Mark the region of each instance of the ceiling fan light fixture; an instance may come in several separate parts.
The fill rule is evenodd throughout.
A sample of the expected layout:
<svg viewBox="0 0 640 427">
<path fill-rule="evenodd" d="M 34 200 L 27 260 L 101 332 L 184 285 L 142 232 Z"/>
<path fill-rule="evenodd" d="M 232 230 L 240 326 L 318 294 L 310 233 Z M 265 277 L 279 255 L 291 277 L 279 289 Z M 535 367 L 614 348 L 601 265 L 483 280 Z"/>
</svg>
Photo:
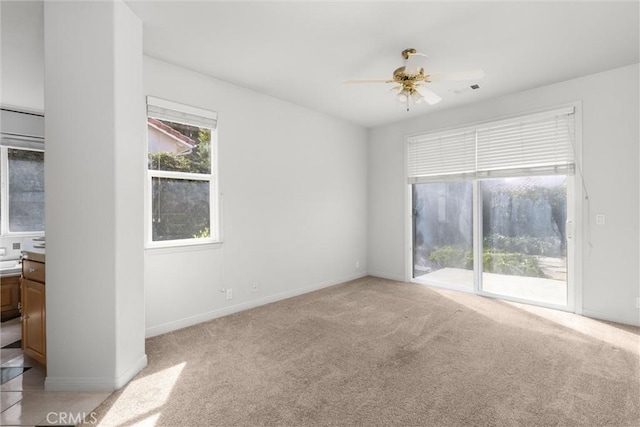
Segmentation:
<svg viewBox="0 0 640 427">
<path fill-rule="evenodd" d="M 425 102 L 424 96 L 421 94 L 416 90 L 415 90 L 411 93 L 411 97 L 414 104 L 419 104 Z"/>
<path fill-rule="evenodd" d="M 405 105 L 409 99 L 410 97 L 410 93 L 405 89 L 401 89 L 396 96 L 396 101 L 401 104 Z"/>
<path fill-rule="evenodd" d="M 400 104 L 406 107 L 408 112 L 411 104 L 419 104 L 426 101 L 422 93 L 421 93 L 412 85 L 408 86 L 406 85 L 400 88 L 396 96 L 396 101 Z"/>
</svg>

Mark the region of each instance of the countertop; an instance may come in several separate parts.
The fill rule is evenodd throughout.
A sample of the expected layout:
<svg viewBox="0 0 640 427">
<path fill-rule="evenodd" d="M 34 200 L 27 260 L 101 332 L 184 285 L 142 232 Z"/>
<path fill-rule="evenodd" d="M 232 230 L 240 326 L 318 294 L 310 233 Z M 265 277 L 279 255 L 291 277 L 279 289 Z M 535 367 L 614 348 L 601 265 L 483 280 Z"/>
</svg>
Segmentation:
<svg viewBox="0 0 640 427">
<path fill-rule="evenodd" d="M 42 249 L 33 248 L 33 249 L 25 251 L 23 251 L 23 259 L 35 261 L 44 263 L 45 261 L 45 251 L 46 250 Z"/>
</svg>

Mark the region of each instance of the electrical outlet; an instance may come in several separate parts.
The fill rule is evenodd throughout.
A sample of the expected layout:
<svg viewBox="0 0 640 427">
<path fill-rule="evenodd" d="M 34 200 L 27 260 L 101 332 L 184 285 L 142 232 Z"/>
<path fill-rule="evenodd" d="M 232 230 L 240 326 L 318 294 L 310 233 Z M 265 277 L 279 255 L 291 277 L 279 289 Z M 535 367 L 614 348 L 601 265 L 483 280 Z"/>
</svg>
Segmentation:
<svg viewBox="0 0 640 427">
<path fill-rule="evenodd" d="M 226 289 L 226 298 L 227 300 L 231 300 L 232 298 L 232 289 Z"/>
<path fill-rule="evenodd" d="M 356 261 L 355 264 L 355 268 L 358 269 L 360 268 L 360 261 Z"/>
<path fill-rule="evenodd" d="M 21 244 L 18 242 L 16 242 L 12 244 L 12 249 L 16 250 L 20 250 L 21 248 Z"/>
<path fill-rule="evenodd" d="M 0 256 L 5 256 L 6 254 L 6 248 L 2 247 L 0 247 Z"/>
<path fill-rule="evenodd" d="M 259 292 L 258 291 L 258 283 L 256 282 L 253 283 L 253 289 L 252 287 L 253 293 Z"/>
<path fill-rule="evenodd" d="M 637 297 L 636 300 L 636 308 L 639 309 L 640 309 L 640 297 Z"/>
<path fill-rule="evenodd" d="M 605 225 L 605 215 L 603 214 L 597 214 L 595 217 L 596 221 L 596 225 Z"/>
</svg>

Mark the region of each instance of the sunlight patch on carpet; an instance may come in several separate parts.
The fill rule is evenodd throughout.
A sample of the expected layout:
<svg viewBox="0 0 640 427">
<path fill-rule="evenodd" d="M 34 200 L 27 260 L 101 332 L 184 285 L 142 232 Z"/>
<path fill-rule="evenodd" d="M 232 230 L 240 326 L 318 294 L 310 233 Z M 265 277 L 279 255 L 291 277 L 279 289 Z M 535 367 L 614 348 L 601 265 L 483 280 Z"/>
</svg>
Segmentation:
<svg viewBox="0 0 640 427">
<path fill-rule="evenodd" d="M 640 347 L 640 336 L 637 328 L 613 323 L 577 315 L 575 314 L 518 303 L 510 303 L 519 309 L 535 315 L 598 340 L 605 342 L 613 346 L 623 349 L 632 353 L 636 353 Z"/>
<path fill-rule="evenodd" d="M 640 346 L 640 336 L 637 328 L 594 319 L 568 312 L 521 303 L 491 298 L 479 298 L 475 295 L 434 287 L 428 288 L 441 296 L 442 296 L 493 321 L 506 325 L 520 328 L 533 332 L 551 335 L 557 335 L 559 326 L 570 329 L 580 334 L 566 335 L 565 338 L 581 343 L 592 343 L 596 340 L 604 342 L 613 346 L 635 354 Z M 539 322 L 540 318 L 549 322 Z"/>
<path fill-rule="evenodd" d="M 118 425 L 127 424 L 143 426 L 154 426 L 161 414 L 163 405 L 167 402 L 186 364 L 184 362 L 152 374 L 144 376 L 129 383 L 101 421 L 101 425 Z"/>
<path fill-rule="evenodd" d="M 152 427 L 156 426 L 161 414 L 160 412 L 159 412 L 146 418 L 139 422 L 132 424 L 132 427 Z"/>
</svg>

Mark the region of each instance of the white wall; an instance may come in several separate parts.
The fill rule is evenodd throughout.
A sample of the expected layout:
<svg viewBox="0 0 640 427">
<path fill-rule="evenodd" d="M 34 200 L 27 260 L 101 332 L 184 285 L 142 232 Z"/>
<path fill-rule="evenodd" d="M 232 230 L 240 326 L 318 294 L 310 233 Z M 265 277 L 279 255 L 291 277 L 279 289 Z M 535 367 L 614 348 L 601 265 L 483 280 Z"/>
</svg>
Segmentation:
<svg viewBox="0 0 640 427">
<path fill-rule="evenodd" d="M 44 108 L 44 48 L 43 3 L 27 1 L 0 1 L 0 104 L 32 111 L 42 112 Z"/>
<path fill-rule="evenodd" d="M 454 127 L 578 101 L 582 101 L 583 112 L 582 143 L 584 180 L 590 197 L 589 218 L 586 204 L 583 209 L 585 226 L 581 236 L 583 243 L 583 314 L 633 324 L 640 324 L 639 312 L 635 305 L 639 294 L 640 278 L 637 266 L 639 258 L 639 176 L 638 172 L 639 140 L 639 65 L 634 65 L 494 99 L 485 102 L 440 112 L 374 129 L 370 133 L 370 147 L 368 163 L 369 191 L 368 266 L 371 274 L 403 280 L 405 276 L 405 220 L 404 135 Z M 595 226 L 594 216 L 598 212 L 606 215 L 606 226 Z"/>
<path fill-rule="evenodd" d="M 220 189 L 224 196 L 223 227 L 224 243 L 220 246 L 175 251 L 148 249 L 145 257 L 146 319 L 147 335 L 154 335 L 242 309 L 362 276 L 366 271 L 367 218 L 366 133 L 364 129 L 301 107 L 244 89 L 150 58 L 144 58 L 145 94 L 219 112 Z M 228 301 L 220 290 L 224 288 L 233 288 L 233 299 Z M 258 283 L 259 291 L 252 293 L 253 282 Z"/>
<path fill-rule="evenodd" d="M 44 388 L 54 390 L 113 390 L 122 386 L 147 363 L 144 352 L 143 225 L 144 110 L 142 80 L 142 24 L 121 1 L 109 2 L 46 2 L 45 7 L 45 120 L 46 160 L 45 164 L 47 253 L 47 375 Z"/>
</svg>

